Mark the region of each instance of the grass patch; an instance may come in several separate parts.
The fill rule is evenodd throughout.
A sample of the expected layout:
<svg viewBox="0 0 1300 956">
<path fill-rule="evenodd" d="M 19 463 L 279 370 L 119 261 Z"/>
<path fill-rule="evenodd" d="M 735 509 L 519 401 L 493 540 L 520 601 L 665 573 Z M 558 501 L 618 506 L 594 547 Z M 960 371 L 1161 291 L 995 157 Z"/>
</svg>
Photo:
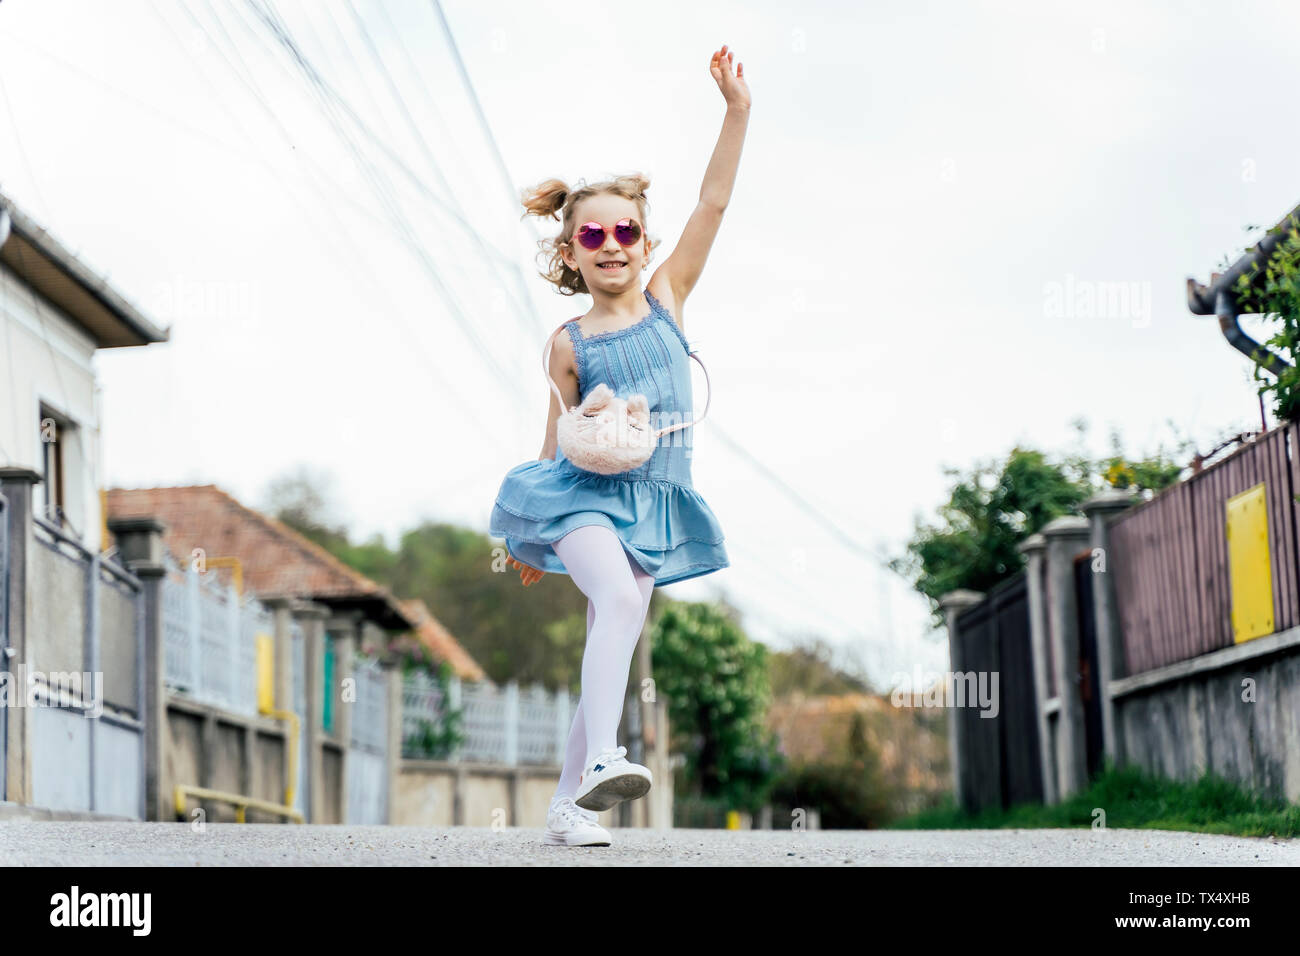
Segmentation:
<svg viewBox="0 0 1300 956">
<path fill-rule="evenodd" d="M 1182 782 L 1156 777 L 1135 766 L 1116 768 L 1107 759 L 1105 769 L 1095 777 L 1090 786 L 1057 805 L 1023 804 L 1006 809 L 987 809 L 977 814 L 967 814 L 955 806 L 950 795 L 942 806 L 884 824 L 887 829 L 1059 828 L 1092 827 L 1096 808 L 1104 809 L 1106 827 L 1175 830 L 1244 836 L 1292 838 L 1300 835 L 1300 805 L 1270 800 L 1242 789 L 1239 785 L 1208 772 L 1195 782 Z"/>
</svg>

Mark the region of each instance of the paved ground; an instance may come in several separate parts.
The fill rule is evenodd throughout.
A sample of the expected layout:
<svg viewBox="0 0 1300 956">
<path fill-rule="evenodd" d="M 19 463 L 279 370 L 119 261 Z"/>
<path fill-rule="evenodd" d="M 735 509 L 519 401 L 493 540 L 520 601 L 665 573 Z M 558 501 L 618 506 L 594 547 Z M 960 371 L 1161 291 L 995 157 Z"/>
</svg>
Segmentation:
<svg viewBox="0 0 1300 956">
<path fill-rule="evenodd" d="M 541 845 L 542 829 L 442 828 L 209 823 L 204 833 L 193 832 L 187 824 L 96 821 L 0 822 L 0 865 L 250 866 L 427 865 L 765 865 L 797 866 L 1040 865 L 1085 866 L 1300 865 L 1300 839 L 1274 840 L 1151 830 L 1018 829 L 1014 830 L 845 831 L 611 830 L 615 843 L 609 847 L 566 848 Z"/>
</svg>

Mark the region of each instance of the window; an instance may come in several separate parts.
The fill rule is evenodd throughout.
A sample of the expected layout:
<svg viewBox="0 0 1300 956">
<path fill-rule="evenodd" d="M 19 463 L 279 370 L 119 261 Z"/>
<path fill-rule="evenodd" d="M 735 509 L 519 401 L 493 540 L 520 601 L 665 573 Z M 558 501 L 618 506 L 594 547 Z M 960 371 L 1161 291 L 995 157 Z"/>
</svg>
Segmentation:
<svg viewBox="0 0 1300 956">
<path fill-rule="evenodd" d="M 39 514 L 47 520 L 63 528 L 67 503 L 67 481 L 64 450 L 65 440 L 70 431 L 70 422 L 54 413 L 46 406 L 42 405 L 39 425 L 42 461 L 41 505 Z"/>
</svg>

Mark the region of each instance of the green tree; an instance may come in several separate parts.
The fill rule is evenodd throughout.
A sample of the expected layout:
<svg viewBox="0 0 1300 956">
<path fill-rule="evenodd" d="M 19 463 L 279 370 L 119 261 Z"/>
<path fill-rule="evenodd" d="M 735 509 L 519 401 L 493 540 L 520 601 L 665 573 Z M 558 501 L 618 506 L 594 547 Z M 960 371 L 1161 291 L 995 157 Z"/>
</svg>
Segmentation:
<svg viewBox="0 0 1300 956">
<path fill-rule="evenodd" d="M 1113 454 L 1096 460 L 1084 454 L 1066 454 L 1053 461 L 1044 452 L 1016 445 L 1003 462 L 979 463 L 965 476 L 958 468 L 946 467 L 943 474 L 954 479 L 947 502 L 939 508 L 939 521 L 929 525 L 917 517 L 905 555 L 891 559 L 891 567 L 913 581 L 917 590 L 932 598 L 935 626 L 944 624 L 936 602 L 942 594 L 961 587 L 984 592 L 1022 569 L 1025 563 L 1016 546 L 1057 517 L 1080 513 L 1078 505 L 1107 486 L 1156 492 L 1177 481 L 1184 468 L 1166 455 L 1163 445 L 1154 457 L 1129 462 L 1120 451 L 1118 434 L 1112 433 Z M 1191 442 L 1178 442 L 1175 453 L 1184 453 Z M 1085 422 L 1075 421 L 1081 439 L 1086 430 Z"/>
<path fill-rule="evenodd" d="M 732 612 L 716 604 L 670 602 L 656 618 L 651 630 L 653 667 L 657 696 L 668 701 L 668 714 L 673 733 L 672 751 L 686 755 L 685 783 L 696 795 L 723 800 L 734 808 L 755 813 L 766 800 L 782 764 L 773 734 L 765 728 L 765 713 L 770 700 L 765 647 L 748 639 Z"/>
<path fill-rule="evenodd" d="M 1233 290 L 1237 298 L 1237 307 L 1241 312 L 1268 315 L 1275 322 L 1275 332 L 1260 345 L 1278 352 L 1289 365 L 1277 378 L 1265 370 L 1257 358 L 1253 371 L 1254 380 L 1262 383 L 1257 391 L 1261 395 L 1272 394 L 1274 416 L 1281 421 L 1292 421 L 1300 417 L 1300 316 L 1300 222 L 1291 215 L 1285 222 L 1269 229 L 1268 233 L 1280 237 L 1276 247 L 1262 268 L 1258 263 L 1238 278 Z"/>
</svg>

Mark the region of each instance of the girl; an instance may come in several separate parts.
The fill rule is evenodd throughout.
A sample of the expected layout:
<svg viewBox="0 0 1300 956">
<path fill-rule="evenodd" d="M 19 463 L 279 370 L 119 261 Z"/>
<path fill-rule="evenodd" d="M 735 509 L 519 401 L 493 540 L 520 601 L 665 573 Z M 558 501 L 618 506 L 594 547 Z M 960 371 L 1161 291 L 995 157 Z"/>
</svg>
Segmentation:
<svg viewBox="0 0 1300 956">
<path fill-rule="evenodd" d="M 502 482 L 491 514 L 490 533 L 505 540 L 511 566 L 519 567 L 524 587 L 548 572 L 566 572 L 589 601 L 580 695 L 568 738 L 564 766 L 548 814 L 545 843 L 565 845 L 610 845 L 610 835 L 596 823 L 596 812 L 644 795 L 652 783 L 649 769 L 625 760 L 626 748 L 615 745 L 633 653 L 643 627 L 653 587 L 702 575 L 730 566 L 722 530 L 710 507 L 692 486 L 688 450 L 681 439 L 691 428 L 664 435 L 647 463 L 620 474 L 602 475 L 575 467 L 557 446 L 556 420 L 565 410 L 552 394 L 540 459 L 511 468 Z M 549 373 L 571 409 L 602 381 L 621 397 L 645 394 L 654 420 L 692 421 L 692 389 L 682 313 L 684 302 L 697 283 L 732 192 L 751 104 L 742 63 L 732 73 L 732 54 L 725 45 L 711 57 L 710 71 L 726 102 L 725 119 L 694 210 L 674 251 L 641 289 L 640 273 L 648 267 L 652 244 L 646 233 L 646 177 L 633 175 L 572 189 L 556 178 L 543 183 L 522 199 L 528 214 L 563 219 L 559 237 L 540 243 L 551 255 L 547 277 L 561 294 L 589 293 L 594 308 L 564 325 L 568 335 L 553 335 Z"/>
</svg>

